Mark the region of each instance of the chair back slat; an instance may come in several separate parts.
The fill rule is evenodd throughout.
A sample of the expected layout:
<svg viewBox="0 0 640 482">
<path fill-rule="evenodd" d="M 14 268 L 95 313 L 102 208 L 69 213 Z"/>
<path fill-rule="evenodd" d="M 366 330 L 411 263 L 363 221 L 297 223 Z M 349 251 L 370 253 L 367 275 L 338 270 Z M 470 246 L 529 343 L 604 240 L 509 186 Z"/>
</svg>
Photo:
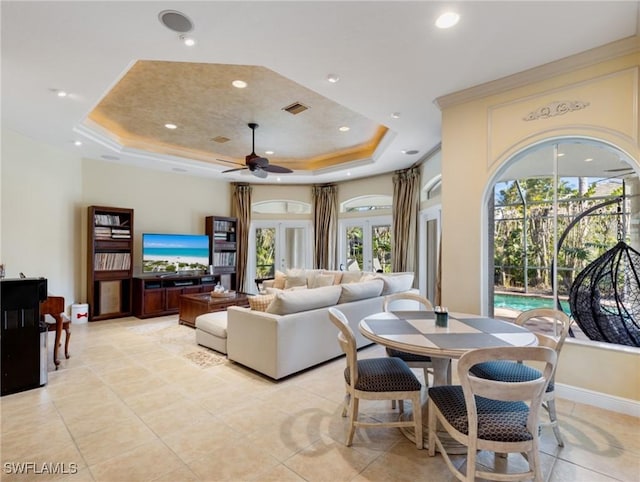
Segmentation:
<svg viewBox="0 0 640 482">
<path fill-rule="evenodd" d="M 539 308 L 528 310 L 523 312 L 516 318 L 515 323 L 521 326 L 525 326 L 529 322 L 534 319 L 538 319 L 543 318 L 552 320 L 560 325 L 560 329 L 557 337 L 550 337 L 545 335 L 555 341 L 555 346 L 552 348 L 559 354 L 565 341 L 571 326 L 573 320 L 564 312 L 556 309 L 544 308 Z M 543 346 L 550 346 L 548 343 Z"/>
</svg>

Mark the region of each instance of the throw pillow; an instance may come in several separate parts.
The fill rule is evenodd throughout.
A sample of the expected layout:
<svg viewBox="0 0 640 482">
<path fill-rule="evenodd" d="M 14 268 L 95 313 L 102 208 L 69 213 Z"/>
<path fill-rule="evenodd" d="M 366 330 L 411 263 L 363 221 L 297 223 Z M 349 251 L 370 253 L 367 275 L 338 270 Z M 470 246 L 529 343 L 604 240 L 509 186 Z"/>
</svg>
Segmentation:
<svg viewBox="0 0 640 482">
<path fill-rule="evenodd" d="M 284 289 L 289 289 L 295 287 L 307 286 L 307 279 L 305 275 L 300 276 L 296 277 L 289 275 L 287 275 L 285 279 Z"/>
<path fill-rule="evenodd" d="M 284 289 L 286 276 L 283 272 L 276 270 L 275 273 L 274 279 L 273 288 Z"/>
<path fill-rule="evenodd" d="M 340 271 L 328 270 L 323 270 L 322 273 L 324 275 L 330 275 L 334 276 L 334 280 L 333 284 L 336 285 L 340 284 L 343 274 L 344 273 Z"/>
<path fill-rule="evenodd" d="M 316 309 L 335 305 L 340 297 L 341 291 L 340 286 L 328 286 L 313 289 L 289 291 L 284 291 L 275 295 L 275 298 L 267 309 L 267 313 L 283 315 Z"/>
<path fill-rule="evenodd" d="M 276 295 L 274 294 L 266 294 L 268 295 L 263 295 L 249 296 L 247 297 L 249 304 L 251 310 L 258 311 L 266 312 L 269 305 L 274 299 Z"/>
<path fill-rule="evenodd" d="M 382 280 L 378 279 L 364 282 L 341 284 L 341 295 L 337 304 L 341 304 L 364 299 L 377 297 L 381 294 L 384 284 Z"/>
<path fill-rule="evenodd" d="M 330 275 L 322 274 L 317 274 L 312 280 L 312 284 L 308 288 L 315 288 L 327 286 L 330 286 L 334 284 L 334 276 L 329 274 Z"/>
<path fill-rule="evenodd" d="M 341 283 L 344 284 L 360 282 L 362 277 L 362 272 L 360 271 L 347 271 L 342 273 Z"/>
</svg>

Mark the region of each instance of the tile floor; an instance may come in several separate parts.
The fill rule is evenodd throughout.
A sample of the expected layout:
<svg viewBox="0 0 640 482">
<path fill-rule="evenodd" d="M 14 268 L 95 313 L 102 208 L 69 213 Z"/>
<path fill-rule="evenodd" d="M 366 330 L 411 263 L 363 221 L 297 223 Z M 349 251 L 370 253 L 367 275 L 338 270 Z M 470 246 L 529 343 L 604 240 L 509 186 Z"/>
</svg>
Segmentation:
<svg viewBox="0 0 640 482">
<path fill-rule="evenodd" d="M 345 421 L 341 416 L 343 358 L 275 383 L 191 343 L 193 329 L 177 325 L 177 317 L 165 317 L 142 321 L 134 317 L 72 326 L 71 357 L 55 372 L 51 363 L 47 386 L 0 398 L 2 480 L 153 481 L 439 481 L 455 481 L 439 455 L 431 458 L 394 429 L 358 430 L 352 448 L 344 447 Z M 640 481 L 640 419 L 571 402 L 559 400 L 559 413 L 566 446 L 558 449 L 550 429 L 542 433 L 542 461 L 545 481 Z M 386 403 L 362 402 L 366 417 L 384 417 L 389 408 Z M 362 357 L 384 355 L 381 347 L 374 346 L 360 351 Z M 27 473 L 17 474 L 18 463 L 26 463 Z M 480 454 L 487 464 L 493 464 L 493 456 Z M 169 326 L 171 337 L 156 336 Z M 460 455 L 456 462 L 461 466 L 465 459 Z"/>
</svg>

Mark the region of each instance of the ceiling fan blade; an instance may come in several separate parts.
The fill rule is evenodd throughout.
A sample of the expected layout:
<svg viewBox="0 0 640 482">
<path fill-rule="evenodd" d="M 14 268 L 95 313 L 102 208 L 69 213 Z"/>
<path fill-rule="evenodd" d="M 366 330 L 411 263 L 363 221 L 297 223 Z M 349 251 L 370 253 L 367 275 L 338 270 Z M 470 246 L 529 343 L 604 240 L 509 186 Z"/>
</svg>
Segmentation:
<svg viewBox="0 0 640 482">
<path fill-rule="evenodd" d="M 268 159 L 266 158 L 255 155 L 251 156 L 247 156 L 247 157 L 246 161 L 248 166 L 252 168 L 262 168 L 266 167 L 269 163 Z"/>
<path fill-rule="evenodd" d="M 634 169 L 630 167 L 625 167 L 627 168 L 623 168 L 609 169 L 603 170 L 606 172 L 620 172 L 629 171 L 633 171 Z"/>
<path fill-rule="evenodd" d="M 246 166 L 243 167 L 231 169 L 226 170 L 221 172 L 222 173 L 228 173 L 248 169 L 250 169 Z"/>
<path fill-rule="evenodd" d="M 224 162 L 226 163 L 238 165 L 242 166 L 244 164 L 235 161 L 231 161 L 223 159 L 216 158 L 217 161 Z"/>
<path fill-rule="evenodd" d="M 281 166 L 269 164 L 261 169 L 273 173 L 290 173 L 294 172 L 291 169 Z"/>
<path fill-rule="evenodd" d="M 261 168 L 256 168 L 251 171 L 254 176 L 262 179 L 266 178 L 268 175 L 267 171 Z"/>
</svg>

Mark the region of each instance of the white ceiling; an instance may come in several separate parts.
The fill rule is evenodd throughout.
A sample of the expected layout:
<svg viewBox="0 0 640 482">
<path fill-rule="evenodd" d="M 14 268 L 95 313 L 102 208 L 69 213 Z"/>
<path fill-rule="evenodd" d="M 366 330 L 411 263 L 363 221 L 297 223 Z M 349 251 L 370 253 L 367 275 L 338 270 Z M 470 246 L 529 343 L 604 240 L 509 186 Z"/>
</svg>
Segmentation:
<svg viewBox="0 0 640 482">
<path fill-rule="evenodd" d="M 309 183 L 345 180 L 348 171 L 352 178 L 372 175 L 410 166 L 440 142 L 440 112 L 433 101 L 440 96 L 509 75 L 639 33 L 639 1 L 502 2 L 461 1 L 455 2 L 310 2 L 225 2 L 87 1 L 1 2 L 2 21 L 1 70 L 2 88 L 2 125 L 32 138 L 95 160 L 115 155 L 113 162 L 224 179 L 259 181 L 243 172 L 239 175 L 219 174 L 228 167 L 128 148 L 91 133 L 85 126 L 88 114 L 138 60 L 150 60 L 263 66 L 390 130 L 371 159 L 324 170 L 295 172 L 281 177 L 283 182 Z M 157 15 L 165 9 L 178 9 L 193 21 L 196 46 L 188 48 L 179 41 L 178 35 L 161 24 Z M 452 5 L 461 16 L 460 24 L 450 30 L 439 30 L 432 25 L 439 13 Z M 256 142 L 269 143 L 264 130 L 256 132 Z M 340 82 L 333 84 L 325 81 L 329 73 L 339 74 Z M 252 119 L 239 119 L 242 124 L 261 121 L 258 110 Z M 68 98 L 58 98 L 51 89 L 70 92 Z M 245 146 L 236 156 L 242 159 L 248 152 Z M 414 155 L 403 154 L 401 150 L 418 150 Z M 397 119 L 390 118 L 393 111 L 402 115 Z M 73 146 L 76 139 L 84 142 L 80 147 Z M 304 144 L 304 135 L 296 140 Z"/>
</svg>

